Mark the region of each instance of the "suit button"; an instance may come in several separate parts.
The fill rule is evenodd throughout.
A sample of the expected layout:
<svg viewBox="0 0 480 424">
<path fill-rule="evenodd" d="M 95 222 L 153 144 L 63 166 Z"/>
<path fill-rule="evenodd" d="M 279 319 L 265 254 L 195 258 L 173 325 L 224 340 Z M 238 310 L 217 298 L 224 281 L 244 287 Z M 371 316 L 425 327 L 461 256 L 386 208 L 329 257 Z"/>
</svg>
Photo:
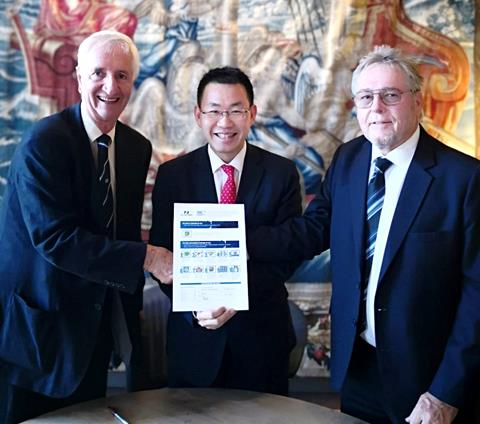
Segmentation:
<svg viewBox="0 0 480 424">
<path fill-rule="evenodd" d="M 386 308 L 377 308 L 377 311 L 380 312 L 384 312 L 388 309 Z"/>
<path fill-rule="evenodd" d="M 360 283 L 356 283 L 358 284 L 356 286 L 357 290 L 361 290 L 362 287 Z"/>
<path fill-rule="evenodd" d="M 94 304 L 94 307 L 96 311 L 101 311 L 102 309 L 102 305 L 98 303 Z"/>
<path fill-rule="evenodd" d="M 352 326 L 355 327 L 356 327 L 358 322 L 357 319 L 353 319 L 352 322 Z"/>
</svg>

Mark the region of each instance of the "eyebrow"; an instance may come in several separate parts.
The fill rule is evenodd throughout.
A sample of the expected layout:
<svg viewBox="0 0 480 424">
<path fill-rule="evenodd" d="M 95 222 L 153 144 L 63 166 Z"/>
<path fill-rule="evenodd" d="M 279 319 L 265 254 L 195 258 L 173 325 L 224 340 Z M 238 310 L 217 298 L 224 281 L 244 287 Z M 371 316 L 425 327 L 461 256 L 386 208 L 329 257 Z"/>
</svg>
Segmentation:
<svg viewBox="0 0 480 424">
<path fill-rule="evenodd" d="M 228 108 L 236 107 L 240 106 L 243 107 L 243 105 L 241 101 L 239 101 L 229 105 Z M 209 107 L 221 107 L 221 105 L 217 103 L 213 102 L 210 102 L 206 105 Z"/>
<path fill-rule="evenodd" d="M 397 87 L 392 87 L 388 86 L 390 87 L 383 87 L 378 89 L 364 88 L 358 90 L 358 92 L 367 91 L 374 91 L 385 90 L 389 90 L 393 89 L 402 91 L 403 90 Z"/>
<path fill-rule="evenodd" d="M 123 69 L 117 69 L 119 70 L 115 70 L 112 72 L 116 75 L 120 73 L 123 73 L 129 75 L 133 72 Z M 106 72 L 106 68 L 102 67 L 97 67 L 92 70 L 91 71 L 92 74 L 98 72 Z"/>
</svg>

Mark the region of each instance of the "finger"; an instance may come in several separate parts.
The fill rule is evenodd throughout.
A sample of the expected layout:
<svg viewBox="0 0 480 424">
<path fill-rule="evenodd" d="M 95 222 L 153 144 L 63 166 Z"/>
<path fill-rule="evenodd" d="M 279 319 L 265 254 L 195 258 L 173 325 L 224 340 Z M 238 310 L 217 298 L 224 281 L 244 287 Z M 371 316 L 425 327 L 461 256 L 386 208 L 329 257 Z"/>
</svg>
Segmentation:
<svg viewBox="0 0 480 424">
<path fill-rule="evenodd" d="M 237 311 L 233 309 L 229 309 L 225 312 L 224 316 L 224 320 L 227 321 L 231 319 L 236 313 Z"/>
<path fill-rule="evenodd" d="M 223 306 L 216 309 L 210 311 L 211 313 L 211 317 L 214 318 L 218 318 L 222 316 L 226 311 L 227 309 Z"/>
<path fill-rule="evenodd" d="M 208 320 L 212 319 L 217 318 L 222 315 L 225 311 L 225 307 L 221 307 L 216 309 L 204 311 L 198 311 L 197 314 L 197 318 L 200 320 Z"/>
<path fill-rule="evenodd" d="M 199 323 L 204 322 L 213 318 L 211 314 L 211 311 L 197 311 L 197 312 L 196 316 Z"/>
<path fill-rule="evenodd" d="M 199 319 L 198 322 L 199 325 L 208 329 L 217 329 L 221 327 L 226 321 L 227 320 L 224 314 L 223 314 L 219 317 L 214 317 L 202 319 Z M 197 313 L 197 317 L 198 319 L 198 315 Z"/>
<path fill-rule="evenodd" d="M 421 412 L 417 410 L 419 409 L 416 406 L 413 411 L 411 413 L 405 420 L 407 422 L 411 424 L 420 424 L 421 422 Z"/>
<path fill-rule="evenodd" d="M 203 327 L 209 329 L 215 329 L 219 328 L 219 323 L 217 319 L 205 319 L 203 320 L 198 320 L 198 324 Z"/>
<path fill-rule="evenodd" d="M 205 327 L 209 329 L 217 329 L 221 327 L 228 321 L 236 314 L 236 311 L 232 309 L 228 309 L 222 314 L 221 315 L 209 320 L 205 320 Z"/>
<path fill-rule="evenodd" d="M 171 273 L 170 275 L 161 280 L 162 283 L 168 285 L 172 284 L 173 280 Z"/>
<path fill-rule="evenodd" d="M 166 274 L 163 272 L 156 270 L 152 270 L 151 273 L 160 283 L 165 284 L 171 284 L 172 282 L 172 274 Z"/>
</svg>

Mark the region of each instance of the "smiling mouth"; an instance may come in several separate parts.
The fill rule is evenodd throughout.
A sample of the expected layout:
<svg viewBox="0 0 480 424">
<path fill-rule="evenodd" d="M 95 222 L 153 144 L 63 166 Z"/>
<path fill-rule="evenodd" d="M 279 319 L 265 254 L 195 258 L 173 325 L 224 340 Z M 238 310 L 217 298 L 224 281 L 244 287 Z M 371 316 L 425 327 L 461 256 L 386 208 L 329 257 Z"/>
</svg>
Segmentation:
<svg viewBox="0 0 480 424">
<path fill-rule="evenodd" d="M 235 137 L 237 133 L 223 133 L 217 132 L 213 134 L 218 138 L 222 140 L 227 141 Z"/>
<path fill-rule="evenodd" d="M 121 99 L 118 97 L 110 98 L 99 96 L 97 96 L 97 99 L 104 103 L 108 103 L 109 104 L 118 102 Z"/>
</svg>

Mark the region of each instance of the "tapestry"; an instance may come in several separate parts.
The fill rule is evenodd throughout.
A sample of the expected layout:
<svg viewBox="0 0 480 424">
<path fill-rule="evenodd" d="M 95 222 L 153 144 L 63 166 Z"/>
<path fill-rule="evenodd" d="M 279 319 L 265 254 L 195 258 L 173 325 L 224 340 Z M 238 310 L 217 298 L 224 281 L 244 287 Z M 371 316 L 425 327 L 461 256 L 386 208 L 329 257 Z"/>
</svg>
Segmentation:
<svg viewBox="0 0 480 424">
<path fill-rule="evenodd" d="M 149 138 L 154 149 L 145 195 L 145 210 L 142 226 L 147 238 L 151 215 L 150 195 L 158 164 L 205 144 L 202 133 L 196 126 L 192 111 L 196 101 L 196 87 L 201 76 L 211 67 L 228 65 L 241 67 L 253 81 L 258 115 L 249 135 L 249 142 L 292 159 L 300 170 L 306 201 L 315 193 L 338 146 L 360 134 L 350 90 L 351 74 L 359 59 L 376 45 L 386 44 L 398 47 L 417 57 L 424 80 L 423 93 L 425 102 L 423 124 L 427 130 L 447 144 L 472 155 L 479 151 L 475 133 L 475 64 L 480 62 L 475 57 L 475 2 L 470 0 L 229 0 L 1 0 L 0 12 L 0 203 L 4 193 L 11 157 L 24 131 L 35 121 L 79 100 L 75 71 L 77 46 L 88 34 L 101 29 L 115 29 L 131 36 L 139 48 L 141 65 L 132 97 L 121 119 Z M 302 266 L 288 285 L 291 298 L 301 306 L 307 317 L 309 336 L 299 374 L 304 375 L 328 375 L 329 347 L 328 303 L 330 290 L 327 252 Z"/>
</svg>

